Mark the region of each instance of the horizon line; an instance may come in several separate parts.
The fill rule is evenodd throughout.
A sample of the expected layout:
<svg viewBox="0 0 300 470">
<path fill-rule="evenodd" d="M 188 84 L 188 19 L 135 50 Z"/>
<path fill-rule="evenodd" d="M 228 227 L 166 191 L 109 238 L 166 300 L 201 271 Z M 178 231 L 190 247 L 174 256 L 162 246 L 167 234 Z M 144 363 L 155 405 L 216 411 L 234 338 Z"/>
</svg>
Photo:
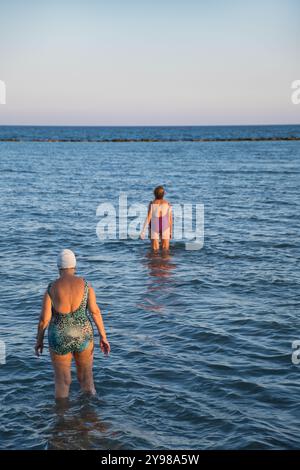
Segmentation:
<svg viewBox="0 0 300 470">
<path fill-rule="evenodd" d="M 122 124 L 110 124 L 112 125 L 104 124 L 0 124 L 0 127 L 92 127 L 114 127 L 118 128 L 139 127 L 143 128 L 148 127 L 166 128 L 183 127 L 247 127 L 255 127 L 278 126 L 299 126 L 300 122 L 298 123 L 281 123 L 253 124 L 254 123 L 248 124 L 174 124 L 176 125 L 168 124 L 164 124 L 160 125 L 154 124 L 128 124 L 130 125 Z"/>
</svg>

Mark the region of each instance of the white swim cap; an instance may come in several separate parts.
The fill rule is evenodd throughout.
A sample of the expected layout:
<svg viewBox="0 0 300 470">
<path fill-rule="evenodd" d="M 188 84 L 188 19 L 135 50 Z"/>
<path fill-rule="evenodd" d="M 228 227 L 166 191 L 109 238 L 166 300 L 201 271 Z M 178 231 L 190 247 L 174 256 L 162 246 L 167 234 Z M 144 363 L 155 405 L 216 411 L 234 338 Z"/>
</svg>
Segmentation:
<svg viewBox="0 0 300 470">
<path fill-rule="evenodd" d="M 63 249 L 59 254 L 57 258 L 57 267 L 60 269 L 75 268 L 76 264 L 76 259 L 75 255 L 71 250 L 67 249 Z"/>
</svg>

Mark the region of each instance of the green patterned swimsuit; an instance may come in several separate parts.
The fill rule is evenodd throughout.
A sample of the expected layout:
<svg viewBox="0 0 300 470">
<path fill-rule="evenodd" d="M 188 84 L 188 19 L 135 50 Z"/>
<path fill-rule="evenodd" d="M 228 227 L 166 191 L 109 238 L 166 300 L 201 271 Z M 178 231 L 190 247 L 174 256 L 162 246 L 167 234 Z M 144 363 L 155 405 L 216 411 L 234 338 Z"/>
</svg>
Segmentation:
<svg viewBox="0 0 300 470">
<path fill-rule="evenodd" d="M 89 343 L 93 340 L 93 330 L 91 322 L 87 314 L 88 288 L 88 283 L 84 281 L 85 282 L 83 299 L 79 307 L 75 311 L 65 314 L 60 313 L 56 311 L 52 303 L 52 315 L 49 327 L 48 334 L 49 347 L 57 354 L 62 355 L 72 352 L 81 352 L 88 347 Z M 50 297 L 50 290 L 52 283 L 49 283 L 47 291 Z"/>
</svg>

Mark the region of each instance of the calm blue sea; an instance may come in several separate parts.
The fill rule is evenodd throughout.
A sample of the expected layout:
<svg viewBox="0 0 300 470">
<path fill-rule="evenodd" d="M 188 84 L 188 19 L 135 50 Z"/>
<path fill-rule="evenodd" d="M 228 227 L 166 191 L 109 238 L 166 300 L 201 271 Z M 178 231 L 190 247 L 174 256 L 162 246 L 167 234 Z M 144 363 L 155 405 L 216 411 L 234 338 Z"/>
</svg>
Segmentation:
<svg viewBox="0 0 300 470">
<path fill-rule="evenodd" d="M 94 128 L 0 127 L 0 139 L 19 138 L 19 142 L 0 142 L 1 182 L 0 186 L 1 208 L 0 241 L 1 325 L 0 340 L 5 341 L 7 350 L 6 364 L 0 365 L 0 448 L 8 449 L 288 449 L 300 447 L 299 423 L 300 366 L 291 362 L 292 341 L 300 339 L 300 262 L 299 238 L 300 142 L 189 142 L 189 136 L 210 136 L 218 138 L 300 136 L 300 126 L 176 128 Z M 80 395 L 74 369 L 70 405 L 58 408 L 53 399 L 53 375 L 47 346 L 42 359 L 35 358 L 33 350 L 42 296 L 49 281 L 56 278 L 56 255 L 64 246 L 73 249 L 77 255 L 78 273 L 91 282 L 96 291 L 111 345 L 111 355 L 105 358 L 97 347 L 94 368 L 97 396 L 91 400 Z M 151 255 L 148 240 L 116 240 L 101 242 L 96 236 L 97 206 L 104 201 L 118 202 L 119 192 L 127 192 L 129 203 L 150 201 L 154 186 L 164 183 L 170 202 L 204 203 L 205 209 L 205 244 L 201 251 L 186 251 L 183 241 L 173 241 L 169 256 Z M 94 138 L 115 139 L 133 136 L 140 138 L 162 138 L 167 135 L 178 142 L 85 142 Z M 75 139 L 79 142 L 32 142 L 37 138 Z"/>
</svg>

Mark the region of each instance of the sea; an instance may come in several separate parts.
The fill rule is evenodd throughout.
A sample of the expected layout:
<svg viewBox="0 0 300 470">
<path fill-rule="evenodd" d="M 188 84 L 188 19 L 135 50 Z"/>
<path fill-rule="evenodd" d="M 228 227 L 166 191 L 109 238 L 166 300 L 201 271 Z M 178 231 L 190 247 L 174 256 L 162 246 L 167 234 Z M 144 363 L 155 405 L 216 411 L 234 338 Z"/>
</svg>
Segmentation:
<svg viewBox="0 0 300 470">
<path fill-rule="evenodd" d="M 0 321 L 0 449 L 193 449 L 295 449 L 300 447 L 300 365 L 297 353 L 300 343 L 300 196 L 300 125 L 269 126 L 119 127 L 76 127 L 0 126 L 0 198 L 1 202 L 0 253 L 1 316 Z M 94 376 L 97 395 L 89 398 L 80 392 L 73 363 L 70 402 L 55 403 L 53 375 L 46 333 L 44 353 L 39 359 L 34 354 L 35 337 L 44 292 L 49 282 L 57 278 L 56 257 L 62 248 L 71 248 L 77 256 L 77 274 L 88 280 L 95 289 L 111 348 L 110 356 L 103 356 L 95 330 Z M 172 239 L 169 253 L 151 253 L 149 239 L 111 237 L 99 238 L 99 205 L 107 204 L 116 208 L 117 221 L 120 194 L 126 194 L 128 205 L 148 204 L 157 185 L 165 186 L 167 199 L 172 204 L 201 204 L 204 209 L 204 243 L 201 249 L 188 250 L 184 239 Z"/>
</svg>

